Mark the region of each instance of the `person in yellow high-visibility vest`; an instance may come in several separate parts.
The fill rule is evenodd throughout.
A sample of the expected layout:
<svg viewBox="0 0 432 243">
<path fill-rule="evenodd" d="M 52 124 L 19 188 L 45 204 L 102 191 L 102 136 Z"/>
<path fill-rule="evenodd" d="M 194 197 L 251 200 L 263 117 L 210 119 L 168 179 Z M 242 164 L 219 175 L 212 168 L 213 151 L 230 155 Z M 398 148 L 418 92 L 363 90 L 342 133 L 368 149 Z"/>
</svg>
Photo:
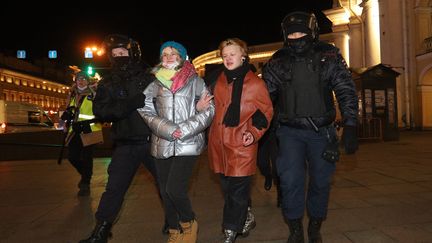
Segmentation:
<svg viewBox="0 0 432 243">
<path fill-rule="evenodd" d="M 93 141 L 89 142 L 83 138 L 83 134 L 97 134 L 102 132 L 102 125 L 96 121 L 92 111 L 93 103 L 93 98 L 95 94 L 95 90 L 90 84 L 90 77 L 84 72 L 78 72 L 75 76 L 75 83 L 72 88 L 67 109 L 62 115 L 60 119 L 67 121 L 66 124 L 70 124 L 70 126 L 66 127 L 68 134 L 67 138 L 68 150 L 68 159 L 72 165 L 78 172 L 81 176 L 78 186 L 79 189 L 78 196 L 88 196 L 90 193 L 90 183 L 93 171 L 93 152 L 95 143 L 100 142 L 98 138 L 92 139 Z"/>
</svg>

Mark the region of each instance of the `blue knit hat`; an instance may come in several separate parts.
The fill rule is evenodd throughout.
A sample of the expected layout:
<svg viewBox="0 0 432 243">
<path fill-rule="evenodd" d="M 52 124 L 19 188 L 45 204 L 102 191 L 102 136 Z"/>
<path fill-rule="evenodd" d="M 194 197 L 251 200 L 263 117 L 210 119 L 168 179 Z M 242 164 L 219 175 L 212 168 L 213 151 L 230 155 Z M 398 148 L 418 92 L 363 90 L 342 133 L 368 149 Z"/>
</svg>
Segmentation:
<svg viewBox="0 0 432 243">
<path fill-rule="evenodd" d="M 178 52 L 180 56 L 183 60 L 186 60 L 187 58 L 187 51 L 185 47 L 181 44 L 177 42 L 173 41 L 168 41 L 164 43 L 163 43 L 160 48 L 160 56 L 162 56 L 162 54 L 163 50 L 167 47 L 171 47 L 176 49 Z"/>
</svg>

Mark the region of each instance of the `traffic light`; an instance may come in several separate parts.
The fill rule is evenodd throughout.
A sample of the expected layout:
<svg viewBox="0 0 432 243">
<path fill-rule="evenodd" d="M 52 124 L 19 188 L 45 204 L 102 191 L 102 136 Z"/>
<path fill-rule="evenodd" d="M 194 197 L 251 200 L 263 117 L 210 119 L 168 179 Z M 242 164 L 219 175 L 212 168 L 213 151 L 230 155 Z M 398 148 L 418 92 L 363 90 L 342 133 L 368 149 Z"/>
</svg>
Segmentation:
<svg viewBox="0 0 432 243">
<path fill-rule="evenodd" d="M 94 71 L 92 66 L 88 66 L 87 69 L 87 73 L 89 76 L 93 76 L 94 75 Z"/>
</svg>

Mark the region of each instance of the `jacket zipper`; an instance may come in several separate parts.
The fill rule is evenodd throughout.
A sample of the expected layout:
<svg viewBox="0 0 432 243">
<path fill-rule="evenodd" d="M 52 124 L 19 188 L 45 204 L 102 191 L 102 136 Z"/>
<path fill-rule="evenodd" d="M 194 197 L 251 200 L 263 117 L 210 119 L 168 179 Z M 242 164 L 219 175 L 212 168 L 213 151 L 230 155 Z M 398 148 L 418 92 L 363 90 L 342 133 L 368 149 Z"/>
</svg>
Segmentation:
<svg viewBox="0 0 432 243">
<path fill-rule="evenodd" d="M 175 93 L 172 93 L 173 97 L 173 123 L 175 123 Z M 177 141 L 176 141 L 177 139 L 174 140 L 173 151 L 173 156 L 177 155 L 176 154 L 176 145 Z"/>
</svg>

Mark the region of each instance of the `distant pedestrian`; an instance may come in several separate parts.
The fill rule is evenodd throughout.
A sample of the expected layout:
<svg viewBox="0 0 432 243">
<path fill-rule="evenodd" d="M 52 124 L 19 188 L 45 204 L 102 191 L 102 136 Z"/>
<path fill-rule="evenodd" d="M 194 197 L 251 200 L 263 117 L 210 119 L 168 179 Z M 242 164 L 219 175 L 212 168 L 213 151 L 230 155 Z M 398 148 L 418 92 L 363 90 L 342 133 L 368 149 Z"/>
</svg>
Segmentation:
<svg viewBox="0 0 432 243">
<path fill-rule="evenodd" d="M 75 74 L 74 85 L 72 86 L 70 95 L 68 99 L 68 106 L 61 116 L 61 120 L 68 121 L 64 124 L 70 124 L 70 127 L 66 127 L 68 135 L 66 137 L 68 149 L 68 160 L 81 176 L 78 186 L 79 190 L 77 196 L 90 196 L 90 185 L 93 172 L 93 154 L 95 143 L 103 142 L 102 131 L 102 125 L 94 119 L 95 117 L 92 110 L 96 87 L 95 84 L 85 72 L 82 71 Z M 94 136 L 98 139 L 89 144 L 85 139 L 87 137 L 96 135 L 97 132 L 99 136 Z"/>
</svg>

